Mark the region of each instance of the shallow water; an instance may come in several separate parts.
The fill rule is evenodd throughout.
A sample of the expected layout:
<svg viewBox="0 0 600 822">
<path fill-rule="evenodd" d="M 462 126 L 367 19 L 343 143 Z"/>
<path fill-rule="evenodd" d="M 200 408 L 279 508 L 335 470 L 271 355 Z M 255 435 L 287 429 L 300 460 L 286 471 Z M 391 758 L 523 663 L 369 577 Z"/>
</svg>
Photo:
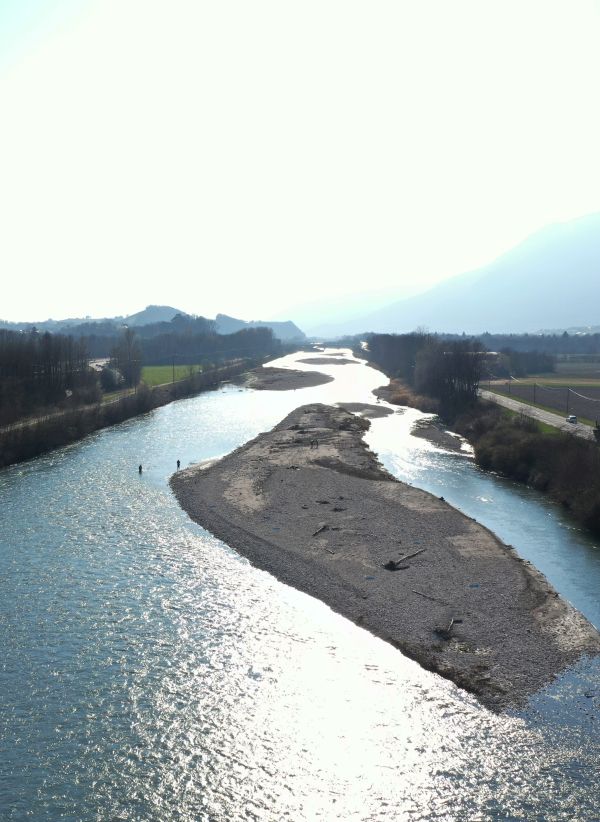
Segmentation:
<svg viewBox="0 0 600 822">
<path fill-rule="evenodd" d="M 526 713 L 496 717 L 448 682 L 428 672 L 313 599 L 275 581 L 187 519 L 166 484 L 178 457 L 184 465 L 227 453 L 305 402 L 365 401 L 385 377 L 359 364 L 317 367 L 337 377 L 328 385 L 291 392 L 252 392 L 232 387 L 175 403 L 39 459 L 0 472 L 0 643 L 4 651 L 0 673 L 0 819 L 234 820 L 239 819 L 600 819 L 600 798 L 596 785 L 600 691 L 597 666 L 583 663 L 533 700 Z M 480 472 L 466 457 L 442 452 L 408 433 L 419 412 L 409 411 L 374 421 L 367 439 L 397 476 L 444 497 L 489 526 L 545 571 L 557 588 L 598 624 L 599 554 L 595 544 L 539 495 Z"/>
</svg>

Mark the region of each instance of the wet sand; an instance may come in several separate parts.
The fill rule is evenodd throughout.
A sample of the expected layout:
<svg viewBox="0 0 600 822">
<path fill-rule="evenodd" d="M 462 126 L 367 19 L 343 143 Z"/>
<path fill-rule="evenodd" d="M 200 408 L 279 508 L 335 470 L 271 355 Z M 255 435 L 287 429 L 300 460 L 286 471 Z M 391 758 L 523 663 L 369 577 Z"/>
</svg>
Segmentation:
<svg viewBox="0 0 600 822">
<path fill-rule="evenodd" d="M 466 453 L 463 445 L 464 441 L 459 435 L 448 432 L 439 421 L 435 420 L 430 421 L 426 420 L 415 425 L 411 430 L 412 435 L 428 441 L 447 451 Z"/>
<path fill-rule="evenodd" d="M 192 518 L 255 564 L 286 583 L 318 598 L 343 615 L 386 640 L 423 665 L 477 695 L 481 702 L 494 710 L 520 706 L 533 693 L 586 653 L 600 653 L 600 637 L 591 624 L 552 589 L 544 577 L 483 527 L 434 496 L 395 480 L 377 461 L 362 439 L 369 422 L 340 408 L 313 404 L 295 410 L 270 432 L 262 434 L 208 468 L 191 467 L 174 475 L 170 481 L 180 503 Z"/>
</svg>

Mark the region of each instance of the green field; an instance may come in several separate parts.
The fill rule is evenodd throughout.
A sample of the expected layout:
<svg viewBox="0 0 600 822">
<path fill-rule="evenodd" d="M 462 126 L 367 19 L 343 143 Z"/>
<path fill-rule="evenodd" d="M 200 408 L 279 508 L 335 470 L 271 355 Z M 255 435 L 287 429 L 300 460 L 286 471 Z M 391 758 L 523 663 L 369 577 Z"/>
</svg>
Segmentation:
<svg viewBox="0 0 600 822">
<path fill-rule="evenodd" d="M 143 366 L 141 379 L 147 385 L 151 387 L 167 383 L 171 383 L 173 380 L 178 381 L 185 379 L 190 375 L 190 369 L 195 373 L 202 370 L 202 366 L 197 364 L 195 365 L 175 365 L 174 370 L 172 365 L 148 366 Z"/>
</svg>

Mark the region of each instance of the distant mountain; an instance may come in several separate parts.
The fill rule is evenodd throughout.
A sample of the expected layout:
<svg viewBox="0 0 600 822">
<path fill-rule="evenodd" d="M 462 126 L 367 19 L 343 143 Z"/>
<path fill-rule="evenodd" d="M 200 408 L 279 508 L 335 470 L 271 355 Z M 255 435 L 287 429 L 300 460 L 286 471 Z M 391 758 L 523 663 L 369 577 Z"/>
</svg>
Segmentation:
<svg viewBox="0 0 600 822">
<path fill-rule="evenodd" d="M 234 333 L 245 328 L 267 327 L 272 329 L 275 337 L 283 341 L 301 341 L 307 338 L 305 335 L 292 321 L 272 322 L 254 321 L 245 321 L 222 314 L 217 314 L 215 319 L 217 332 L 220 334 L 229 334 Z"/>
<path fill-rule="evenodd" d="M 423 327 L 433 331 L 477 333 L 484 332 L 535 332 L 542 328 L 560 328 L 597 326 L 600 319 L 600 212 L 565 223 L 552 225 L 536 233 L 493 262 L 477 270 L 451 278 L 422 294 L 392 303 L 386 307 L 339 325 L 336 330 L 329 326 L 328 334 L 360 333 L 366 331 L 400 333 Z"/>
<path fill-rule="evenodd" d="M 158 323 L 169 322 L 177 315 L 188 316 L 186 313 L 178 309 L 168 306 L 149 305 L 144 310 L 128 316 L 123 319 L 123 323 L 129 326 L 134 327 Z"/>
</svg>

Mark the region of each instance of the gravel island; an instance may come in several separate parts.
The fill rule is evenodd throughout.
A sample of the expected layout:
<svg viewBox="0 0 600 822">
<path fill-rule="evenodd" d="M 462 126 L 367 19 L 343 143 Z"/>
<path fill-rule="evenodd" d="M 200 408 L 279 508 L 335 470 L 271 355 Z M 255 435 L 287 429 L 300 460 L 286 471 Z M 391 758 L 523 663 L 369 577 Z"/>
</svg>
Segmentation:
<svg viewBox="0 0 600 822">
<path fill-rule="evenodd" d="M 265 366 L 261 366 L 246 373 L 240 382 L 246 387 L 256 390 L 295 390 L 301 388 L 318 386 L 333 381 L 333 377 L 317 371 L 303 371 L 294 369 Z"/>
<path fill-rule="evenodd" d="M 530 696 L 583 655 L 600 653 L 600 636 L 593 626 L 554 591 L 543 575 L 482 526 L 431 494 L 397 481 L 383 469 L 364 442 L 363 433 L 371 424 L 341 408 L 312 404 L 295 410 L 278 425 L 207 468 L 193 466 L 172 476 L 171 483 L 178 500 L 190 517 L 251 561 L 280 580 L 322 600 L 333 609 L 400 649 L 403 653 L 473 693 L 493 710 L 522 706 Z"/>
</svg>

